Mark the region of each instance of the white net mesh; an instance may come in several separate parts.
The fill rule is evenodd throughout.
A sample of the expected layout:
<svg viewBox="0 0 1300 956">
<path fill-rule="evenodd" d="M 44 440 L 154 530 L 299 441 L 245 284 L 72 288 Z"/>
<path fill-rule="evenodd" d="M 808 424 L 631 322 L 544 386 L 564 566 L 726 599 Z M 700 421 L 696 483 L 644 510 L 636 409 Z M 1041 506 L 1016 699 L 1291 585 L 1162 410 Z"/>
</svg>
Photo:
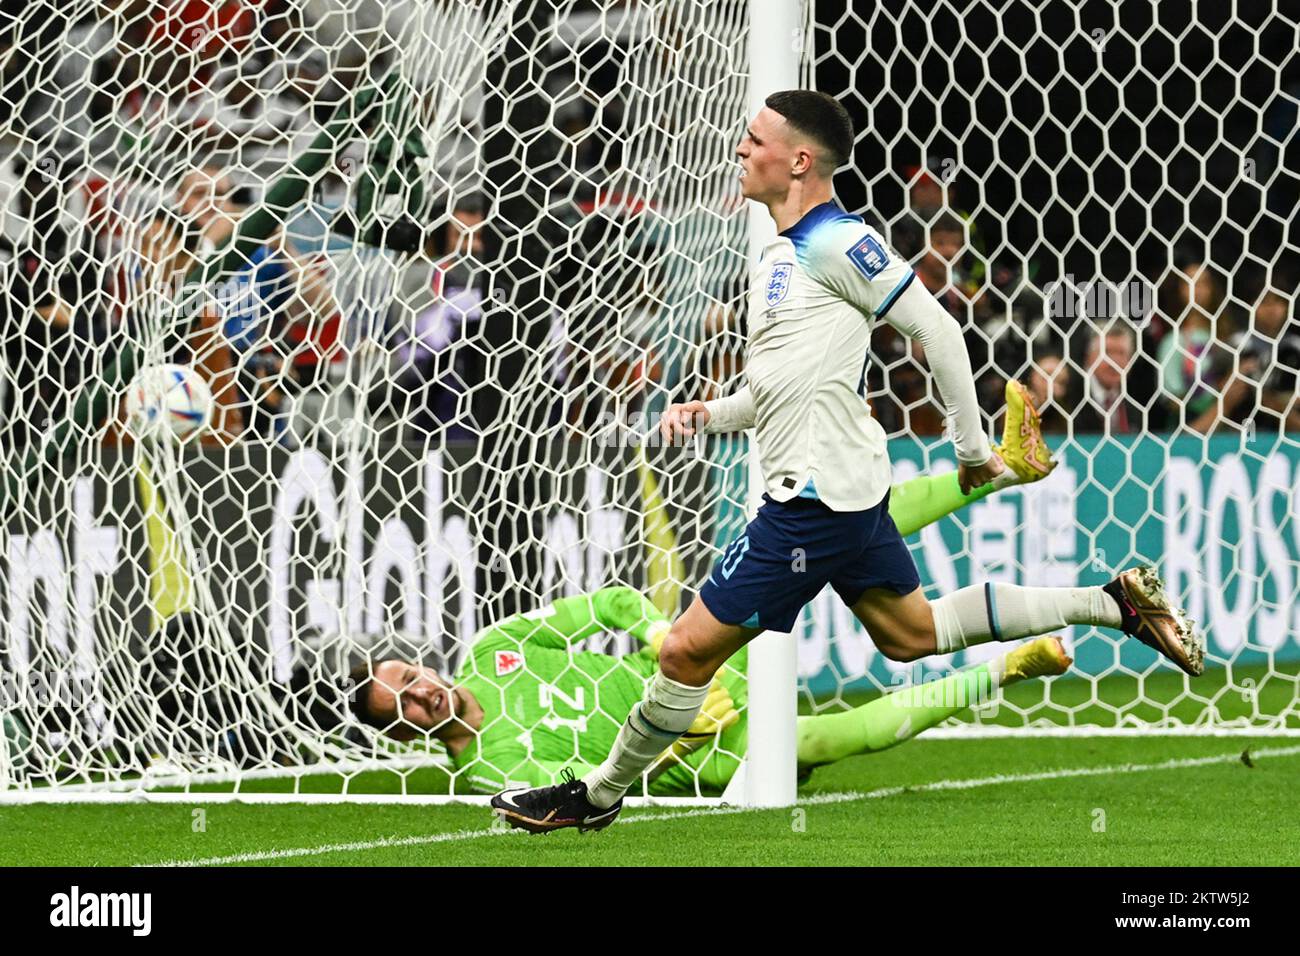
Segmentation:
<svg viewBox="0 0 1300 956">
<path fill-rule="evenodd" d="M 711 439 L 702 451 L 632 447 L 669 401 L 721 395 L 742 370 L 746 233 L 732 155 L 745 121 L 747 3 L 533 1 L 465 3 L 280 0 L 263 3 L 31 3 L 4 14 L 5 219 L 3 632 L 2 788 L 70 790 L 325 773 L 355 786 L 363 771 L 386 767 L 388 788 L 468 791 L 602 749 L 572 737 L 575 707 L 595 723 L 624 717 L 582 665 L 522 664 L 539 696 L 525 721 L 500 702 L 509 745 L 468 768 L 406 716 L 362 724 L 350 709 L 376 661 L 403 660 L 453 676 L 468 666 L 476 633 L 565 596 L 622 583 L 673 613 L 743 524 L 747 484 L 744 438 Z M 915 549 L 925 582 L 941 592 L 986 577 L 1036 584 L 1091 583 L 1143 558 L 1157 561 L 1211 634 L 1212 672 L 1195 685 L 1160 668 L 1151 654 L 1095 630 L 1072 635 L 1078 678 L 1023 686 L 977 724 L 1062 728 L 1296 728 L 1298 550 L 1294 199 L 1296 75 L 1286 56 L 1295 26 L 1276 13 L 1119 12 L 1111 5 L 886 4 L 869 12 L 816 2 L 797 36 L 806 83 L 841 97 L 859 128 L 854 162 L 835 183 L 845 208 L 870 214 L 964 327 L 991 425 L 1008 376 L 1040 390 L 1062 467 L 1042 486 L 1000 494 L 922 533 Z M 887 662 L 827 591 L 796 633 L 807 706 L 819 711 L 965 661 L 941 661 L 914 673 Z M 873 408 L 892 435 L 897 480 L 943 468 L 948 453 L 922 362 L 883 330 L 872 363 Z M 190 364 L 214 391 L 213 427 L 199 442 L 136 444 L 121 425 L 121 393 L 139 367 Z M 687 765 L 664 780 L 665 793 L 712 792 L 729 769 Z M 608 626 L 589 649 L 626 653 L 634 643 Z"/>
<path fill-rule="evenodd" d="M 1085 679 L 1025 686 L 976 714 L 976 724 L 1073 730 L 1297 728 L 1297 516 L 1299 324 L 1295 294 L 1300 272 L 1294 211 L 1297 197 L 1295 18 L 1265 6 L 1173 4 L 883 4 L 868 10 L 817 0 L 805 45 L 805 82 L 842 99 L 859 129 L 853 164 L 835 180 L 840 202 L 871 217 L 965 330 L 981 400 L 992 430 L 1007 378 L 1027 382 L 1044 409 L 1044 426 L 1062 464 L 1043 484 L 989 498 L 922 532 L 913 551 L 932 594 L 989 578 L 1029 585 L 1098 584 L 1136 563 L 1155 563 L 1210 638 L 1210 671 L 1195 681 L 1167 671 L 1154 654 L 1108 631 L 1073 627 L 1066 640 Z M 895 479 L 954 466 L 937 405 L 920 354 L 887 328 L 873 339 L 872 403 L 894 442 Z M 801 666 L 814 707 L 840 708 L 862 688 L 940 676 L 950 667 L 1001 652 L 996 645 L 912 668 L 886 662 L 825 594 L 801 637 Z"/>
<path fill-rule="evenodd" d="M 732 377 L 729 306 L 743 268 L 744 229 L 728 163 L 744 90 L 743 4 L 355 3 L 29 5 L 7 22 L 6 78 L 15 110 L 3 132 L 18 152 L 7 223 L 11 248 L 6 346 L 5 735 L 0 774 L 7 789 L 129 787 L 329 772 L 336 777 L 388 766 L 406 788 L 411 773 L 435 768 L 416 789 L 481 789 L 485 771 L 452 766 L 438 735 L 393 713 L 360 720 L 349 704 L 368 693 L 377 662 L 398 659 L 456 676 L 480 630 L 564 596 L 625 583 L 674 610 L 683 582 L 701 575 L 739 498 L 718 464 L 634 449 L 625 436 L 646 429 L 671 388 Z M 193 366 L 215 394 L 212 427 L 198 442 L 132 441 L 118 399 L 138 369 L 167 362 Z M 564 666 L 537 675 L 541 730 L 520 727 L 479 763 L 516 778 L 543 751 L 565 702 L 585 699 Z M 591 650 L 633 650 L 620 619 Z M 681 767 L 669 792 L 692 793 L 695 772 Z M 513 721 L 498 705 L 486 720 Z"/>
</svg>

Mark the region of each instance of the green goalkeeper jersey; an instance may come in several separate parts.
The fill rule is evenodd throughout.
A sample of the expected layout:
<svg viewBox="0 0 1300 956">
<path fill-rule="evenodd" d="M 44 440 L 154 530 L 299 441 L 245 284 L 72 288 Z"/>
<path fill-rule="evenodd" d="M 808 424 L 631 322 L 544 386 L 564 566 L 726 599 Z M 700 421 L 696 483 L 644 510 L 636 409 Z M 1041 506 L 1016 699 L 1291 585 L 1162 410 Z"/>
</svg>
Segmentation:
<svg viewBox="0 0 1300 956">
<path fill-rule="evenodd" d="M 456 757 L 457 787 L 488 793 L 515 786 L 541 786 L 556 783 L 565 766 L 580 777 L 606 757 L 621 726 L 635 704 L 641 700 L 658 663 L 648 643 L 667 618 L 645 597 L 632 588 L 613 587 L 559 600 L 535 611 L 517 615 L 479 633 L 455 678 L 482 706 L 485 717 L 475 740 Z M 653 780 L 652 794 L 710 794 L 720 792 L 737 767 L 745 746 L 745 693 L 743 650 L 719 674 L 743 718 L 712 742 Z M 628 633 L 643 645 L 639 651 L 619 657 L 577 649 L 586 639 L 620 631 Z"/>
</svg>

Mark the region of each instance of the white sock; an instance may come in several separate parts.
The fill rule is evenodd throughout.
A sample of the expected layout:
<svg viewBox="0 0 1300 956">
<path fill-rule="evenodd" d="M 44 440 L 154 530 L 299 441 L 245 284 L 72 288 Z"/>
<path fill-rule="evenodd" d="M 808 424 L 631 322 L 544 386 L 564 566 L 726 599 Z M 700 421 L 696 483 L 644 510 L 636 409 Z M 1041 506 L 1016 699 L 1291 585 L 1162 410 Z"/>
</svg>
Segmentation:
<svg viewBox="0 0 1300 956">
<path fill-rule="evenodd" d="M 1118 628 L 1121 620 L 1118 605 L 1101 587 L 1060 588 L 1026 587 L 1004 583 L 989 582 L 961 589 L 932 602 L 938 653 L 943 654 L 992 640 L 1006 641 L 1045 634 L 1072 624 L 1097 625 Z"/>
<path fill-rule="evenodd" d="M 665 750 L 692 725 L 706 698 L 711 684 L 695 687 L 676 682 L 657 671 L 649 686 L 645 698 L 635 706 L 624 723 L 609 754 L 603 763 L 582 778 L 588 789 L 588 799 L 595 807 L 606 808 L 616 803 Z"/>
</svg>

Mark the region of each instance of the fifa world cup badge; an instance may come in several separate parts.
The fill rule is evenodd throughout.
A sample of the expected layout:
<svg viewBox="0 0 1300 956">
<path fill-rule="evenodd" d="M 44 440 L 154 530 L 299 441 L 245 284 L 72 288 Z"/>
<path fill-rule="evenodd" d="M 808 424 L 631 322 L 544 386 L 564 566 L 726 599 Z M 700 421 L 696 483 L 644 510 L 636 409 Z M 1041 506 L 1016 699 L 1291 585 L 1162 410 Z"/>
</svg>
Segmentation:
<svg viewBox="0 0 1300 956">
<path fill-rule="evenodd" d="M 889 257 L 885 250 L 877 240 L 870 236 L 867 236 L 848 250 L 847 255 L 857 269 L 868 279 L 873 279 L 889 264 Z"/>
<path fill-rule="evenodd" d="M 793 268 L 793 264 L 789 262 L 779 262 L 773 265 L 766 288 L 766 302 L 768 306 L 775 306 L 784 300 L 788 294 Z"/>
</svg>

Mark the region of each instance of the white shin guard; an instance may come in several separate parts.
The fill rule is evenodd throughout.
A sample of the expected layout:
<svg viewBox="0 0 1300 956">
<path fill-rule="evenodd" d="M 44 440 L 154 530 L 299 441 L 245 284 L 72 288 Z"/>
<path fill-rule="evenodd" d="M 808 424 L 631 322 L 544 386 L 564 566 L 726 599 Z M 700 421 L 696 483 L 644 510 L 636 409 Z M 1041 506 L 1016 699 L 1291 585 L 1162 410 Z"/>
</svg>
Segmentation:
<svg viewBox="0 0 1300 956">
<path fill-rule="evenodd" d="M 644 699 L 635 706 L 624 723 L 609 754 L 603 763 L 584 777 L 590 802 L 596 807 L 609 807 L 616 803 L 666 749 L 691 726 L 705 701 L 710 685 L 694 687 L 671 680 L 657 670 Z"/>
</svg>

